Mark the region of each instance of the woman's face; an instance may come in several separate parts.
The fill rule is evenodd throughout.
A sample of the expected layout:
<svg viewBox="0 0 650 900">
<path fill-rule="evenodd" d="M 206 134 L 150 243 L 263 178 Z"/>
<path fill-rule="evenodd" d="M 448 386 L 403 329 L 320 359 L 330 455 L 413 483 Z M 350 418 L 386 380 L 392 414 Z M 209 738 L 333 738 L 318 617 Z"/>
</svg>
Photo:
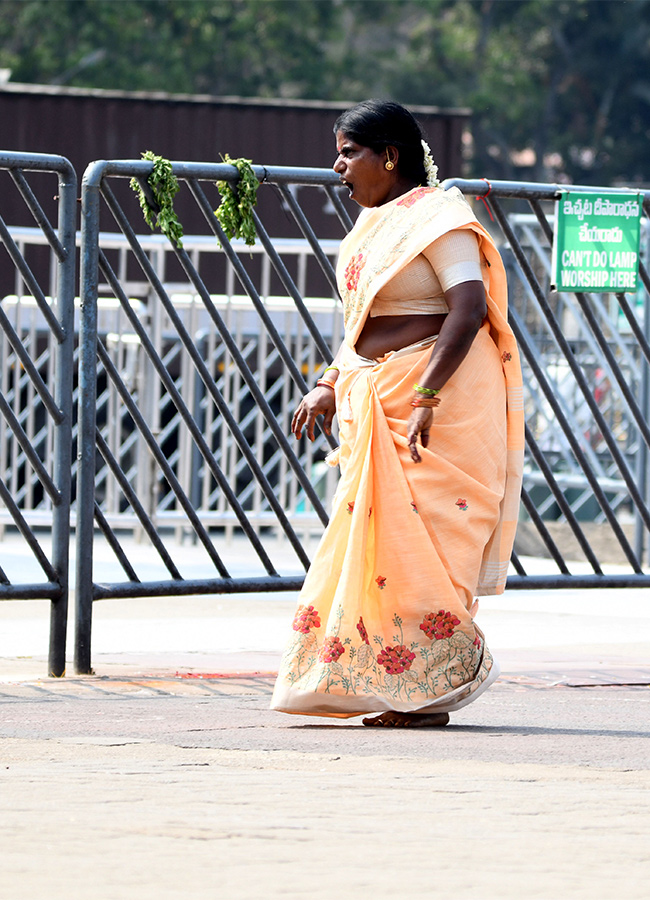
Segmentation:
<svg viewBox="0 0 650 900">
<path fill-rule="evenodd" d="M 333 166 L 334 171 L 340 176 L 340 180 L 348 189 L 353 200 L 363 207 L 378 207 L 392 198 L 397 175 L 397 166 L 388 171 L 385 167 L 388 158 L 386 150 L 378 153 L 368 147 L 360 145 L 339 130 L 336 135 L 337 158 Z M 392 153 L 392 148 L 388 148 L 388 152 Z"/>
</svg>

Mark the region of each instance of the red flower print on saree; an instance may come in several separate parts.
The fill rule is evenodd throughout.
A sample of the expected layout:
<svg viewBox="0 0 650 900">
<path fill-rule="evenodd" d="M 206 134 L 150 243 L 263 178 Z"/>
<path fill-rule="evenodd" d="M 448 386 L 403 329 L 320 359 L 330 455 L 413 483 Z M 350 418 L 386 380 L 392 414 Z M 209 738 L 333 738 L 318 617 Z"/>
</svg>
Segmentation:
<svg viewBox="0 0 650 900">
<path fill-rule="evenodd" d="M 418 200 L 430 192 L 428 188 L 420 187 L 413 191 L 402 199 L 397 202 L 396 206 L 403 206 L 410 208 Z"/>
<path fill-rule="evenodd" d="M 365 644 L 369 644 L 369 640 L 367 631 L 364 624 L 362 616 L 360 617 L 356 627 L 362 640 Z"/>
<path fill-rule="evenodd" d="M 346 286 L 349 291 L 356 291 L 358 286 L 359 280 L 365 261 L 363 253 L 358 253 L 350 259 L 344 273 L 344 279 Z"/>
<path fill-rule="evenodd" d="M 321 662 L 329 663 L 336 662 L 341 655 L 345 652 L 345 648 L 338 637 L 325 637 L 323 644 L 318 653 L 318 657 Z"/>
<path fill-rule="evenodd" d="M 454 633 L 455 627 L 460 624 L 460 619 L 451 613 L 441 609 L 438 613 L 430 613 L 426 615 L 419 627 L 431 640 L 440 640 L 451 637 Z"/>
<path fill-rule="evenodd" d="M 377 662 L 385 668 L 388 674 L 399 674 L 410 668 L 415 658 L 415 654 L 404 645 L 397 645 L 393 647 L 385 646 L 377 657 Z"/>
<path fill-rule="evenodd" d="M 295 614 L 292 627 L 294 631 L 299 631 L 304 634 L 308 634 L 311 628 L 319 628 L 321 624 L 318 612 L 312 605 L 306 606 L 300 605 Z"/>
</svg>

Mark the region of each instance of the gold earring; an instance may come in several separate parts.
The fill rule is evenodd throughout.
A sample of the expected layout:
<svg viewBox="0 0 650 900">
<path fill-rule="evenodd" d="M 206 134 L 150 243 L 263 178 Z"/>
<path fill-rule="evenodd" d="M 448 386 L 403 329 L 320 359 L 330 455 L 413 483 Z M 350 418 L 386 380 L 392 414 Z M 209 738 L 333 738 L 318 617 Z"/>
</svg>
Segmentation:
<svg viewBox="0 0 650 900">
<path fill-rule="evenodd" d="M 394 164 L 390 159 L 386 161 L 385 165 L 385 169 L 389 171 L 393 170 L 394 168 Z"/>
</svg>

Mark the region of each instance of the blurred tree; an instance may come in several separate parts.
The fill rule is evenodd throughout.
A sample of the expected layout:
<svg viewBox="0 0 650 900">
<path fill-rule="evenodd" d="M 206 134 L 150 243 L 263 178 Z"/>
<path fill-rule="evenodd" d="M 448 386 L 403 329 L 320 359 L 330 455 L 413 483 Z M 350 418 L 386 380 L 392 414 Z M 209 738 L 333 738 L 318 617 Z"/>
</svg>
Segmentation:
<svg viewBox="0 0 650 900">
<path fill-rule="evenodd" d="M 369 96 L 388 96 L 406 103 L 473 108 L 473 150 L 468 161 L 469 173 L 494 178 L 565 179 L 578 183 L 650 183 L 650 0 L 318 0 L 19 0 L 1 0 L 0 5 L 0 67 L 11 68 L 13 81 L 119 89 L 353 101 Z"/>
</svg>

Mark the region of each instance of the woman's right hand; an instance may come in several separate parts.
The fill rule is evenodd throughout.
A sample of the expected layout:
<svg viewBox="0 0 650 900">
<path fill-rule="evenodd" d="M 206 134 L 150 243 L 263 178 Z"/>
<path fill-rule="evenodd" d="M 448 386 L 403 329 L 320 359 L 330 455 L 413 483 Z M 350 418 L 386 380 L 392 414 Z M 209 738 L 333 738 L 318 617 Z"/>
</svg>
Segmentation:
<svg viewBox="0 0 650 900">
<path fill-rule="evenodd" d="M 318 415 L 324 415 L 323 429 L 326 434 L 330 434 L 334 415 L 336 411 L 335 392 L 330 387 L 316 387 L 303 397 L 293 416 L 290 429 L 297 439 L 301 439 L 303 428 L 306 428 L 308 439 L 313 442 L 315 437 L 315 420 Z"/>
</svg>

